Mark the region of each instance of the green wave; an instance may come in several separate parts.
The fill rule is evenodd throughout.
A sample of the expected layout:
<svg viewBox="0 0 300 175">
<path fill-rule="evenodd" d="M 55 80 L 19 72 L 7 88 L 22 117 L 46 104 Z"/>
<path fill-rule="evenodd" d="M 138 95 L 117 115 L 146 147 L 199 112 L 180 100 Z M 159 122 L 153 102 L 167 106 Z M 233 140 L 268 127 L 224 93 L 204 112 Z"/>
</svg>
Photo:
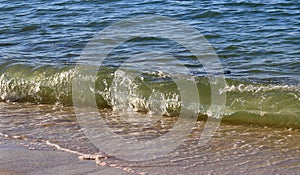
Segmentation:
<svg viewBox="0 0 300 175">
<path fill-rule="evenodd" d="M 176 85 L 172 80 L 172 76 L 161 72 L 155 72 L 141 73 L 134 71 L 126 71 L 138 76 L 133 78 L 124 74 L 116 76 L 116 72 L 121 72 L 114 68 L 101 68 L 96 77 L 84 77 L 91 81 L 95 81 L 95 87 L 89 88 L 95 95 L 98 107 L 101 108 L 112 108 L 116 110 L 130 110 L 151 113 L 160 113 L 166 115 L 174 116 L 178 115 L 182 104 L 180 102 L 180 93 Z M 284 127 L 300 128 L 300 85 L 293 85 L 258 83 L 230 79 L 226 79 L 227 85 L 225 89 L 219 89 L 219 93 L 227 93 L 226 111 L 223 120 L 224 122 L 244 124 L 265 125 Z M 65 66 L 57 67 L 48 65 L 37 67 L 14 62 L 5 62 L 0 64 L 0 99 L 3 101 L 26 102 L 41 104 L 62 104 L 68 106 L 72 106 L 72 83 L 75 73 L 74 66 Z M 211 93 L 210 84 L 207 77 L 196 77 L 195 81 L 197 85 L 200 99 L 200 104 L 189 104 L 185 107 L 190 108 L 199 112 L 199 119 L 204 119 L 208 116 L 211 99 Z"/>
</svg>

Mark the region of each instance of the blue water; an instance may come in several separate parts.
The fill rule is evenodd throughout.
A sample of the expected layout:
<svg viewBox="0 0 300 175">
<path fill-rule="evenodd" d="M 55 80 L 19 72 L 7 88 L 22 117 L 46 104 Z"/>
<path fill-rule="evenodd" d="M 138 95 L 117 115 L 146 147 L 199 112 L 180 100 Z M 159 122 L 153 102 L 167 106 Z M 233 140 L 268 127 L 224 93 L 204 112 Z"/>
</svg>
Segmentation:
<svg viewBox="0 0 300 175">
<path fill-rule="evenodd" d="M 192 26 L 205 36 L 217 53 L 225 70 L 229 70 L 231 74 L 226 77 L 248 79 L 259 79 L 291 84 L 298 84 L 300 75 L 300 3 L 296 1 L 279 0 L 273 1 L 250 0 L 220 1 L 148 1 L 144 0 L 126 1 L 83 1 L 69 0 L 47 1 L 6 1 L 0 0 L 0 7 L 0 58 L 2 62 L 14 60 L 20 63 L 38 65 L 62 65 L 75 64 L 79 57 L 82 50 L 91 38 L 103 29 L 120 20 L 139 15 L 161 15 L 181 20 Z M 157 42 L 142 40 L 138 43 L 156 45 Z M 192 59 L 187 56 L 186 61 L 193 64 Z M 127 51 L 133 48 L 122 48 Z"/>
<path fill-rule="evenodd" d="M 169 158 L 152 166 L 143 163 L 141 167 L 150 167 L 147 171 L 172 174 L 193 174 L 205 171 L 235 174 L 235 169 L 240 169 L 242 173 L 264 174 L 268 172 L 285 172 L 292 173 L 299 172 L 300 86 L 300 3 L 296 0 L 201 0 L 197 1 L 155 0 L 110 1 L 90 0 L 40 0 L 20 1 L 0 0 L 0 142 L 6 143 L 3 139 L 19 140 L 24 145 L 44 147 L 42 143 L 52 142 L 83 153 L 99 153 L 99 149 L 94 148 L 82 132 L 85 128 L 79 127 L 74 112 L 74 98 L 88 107 L 90 99 L 80 93 L 74 96 L 74 81 L 83 79 L 84 89 L 94 95 L 97 105 L 110 127 L 116 134 L 148 140 L 161 134 L 169 132 L 177 121 L 181 109 L 185 108 L 198 114 L 195 133 L 202 129 L 205 121 L 212 116 L 212 88 L 208 76 L 219 76 L 205 71 L 193 54 L 177 43 L 164 38 L 138 37 L 121 44 L 111 52 L 105 66 L 100 69 L 96 77 L 74 76 L 74 68 L 77 63 L 98 66 L 89 60 L 80 59 L 81 54 L 88 42 L 104 29 L 122 20 L 140 15 L 160 15 L 182 21 L 198 30 L 209 42 L 218 56 L 225 72 L 226 87 L 220 87 L 219 94 L 226 94 L 226 105 L 222 116 L 221 130 L 216 132 L 208 146 L 196 148 L 189 142 L 183 144 L 183 153 L 178 152 Z M 174 77 L 179 79 L 192 76 L 199 95 L 200 103 L 196 103 L 180 94 L 180 87 L 173 81 Z M 136 55 L 150 51 L 174 56 L 178 60 L 173 60 L 163 57 L 145 57 Z M 122 161 L 114 161 L 104 160 L 105 166 L 122 165 Z M 125 60 L 131 70 L 115 70 Z M 83 112 L 83 117 L 94 117 L 92 111 Z M 189 71 L 189 75 L 185 75 L 181 62 Z M 191 88 L 187 87 L 183 91 L 194 93 Z M 120 29 L 120 33 L 128 31 L 125 27 Z M 140 73 L 137 77 L 129 76 L 137 72 Z M 196 133 L 194 137 L 202 136 L 202 133 Z M 89 86 L 91 81 L 95 82 L 94 86 Z M 171 170 L 160 171 L 167 167 Z M 129 60 L 135 56 L 136 60 Z M 83 89 L 77 88 L 81 93 Z"/>
<path fill-rule="evenodd" d="M 280 0 L 274 1 L 243 0 L 229 1 L 148 1 L 144 0 L 126 1 L 77 1 L 73 0 L 47 1 L 0 1 L 0 101 L 9 101 L 54 104 L 72 105 L 72 91 L 73 69 L 76 64 L 95 64 L 89 60 L 84 60 L 80 55 L 89 41 L 104 29 L 122 20 L 140 15 L 157 15 L 169 17 L 182 21 L 196 29 L 208 40 L 218 56 L 225 72 L 227 86 L 220 91 L 227 94 L 225 114 L 229 121 L 236 121 L 299 128 L 300 82 L 300 2 Z M 124 111 L 135 107 L 135 111 L 149 112 L 154 109 L 164 111 L 169 115 L 176 115 L 180 106 L 180 98 L 175 85 L 171 83 L 170 75 L 185 74 L 182 65 L 189 69 L 188 76 L 194 75 L 202 104 L 197 107 L 200 115 L 207 115 L 207 111 L 211 101 L 210 85 L 205 78 L 210 73 L 205 71 L 194 55 L 181 45 L 166 38 L 141 37 L 140 36 L 119 45 L 108 55 L 109 61 L 105 62 L 105 68 L 99 72 L 95 86 L 95 93 L 98 105 L 102 108 L 115 108 L 118 103 Z M 117 76 L 115 68 L 125 61 L 128 66 L 136 71 L 145 73 L 142 78 L 131 85 L 126 86 L 122 83 L 126 80 L 131 81 L 130 77 L 121 76 L 118 87 L 122 97 L 115 98 L 110 94 L 114 91 L 111 80 Z M 155 90 L 161 98 L 173 103 L 166 106 L 160 104 L 149 109 L 149 104 L 153 103 L 149 95 Z M 163 57 L 146 57 L 140 54 L 148 52 L 162 52 L 177 58 L 173 60 Z M 119 32 L 127 32 L 126 25 Z M 191 45 L 197 42 L 191 39 Z M 143 72 L 150 67 L 150 72 Z M 176 26 L 172 26 L 174 30 L 176 32 Z M 129 57 L 136 57 L 130 61 Z M 110 33 L 113 38 L 115 33 Z"/>
</svg>

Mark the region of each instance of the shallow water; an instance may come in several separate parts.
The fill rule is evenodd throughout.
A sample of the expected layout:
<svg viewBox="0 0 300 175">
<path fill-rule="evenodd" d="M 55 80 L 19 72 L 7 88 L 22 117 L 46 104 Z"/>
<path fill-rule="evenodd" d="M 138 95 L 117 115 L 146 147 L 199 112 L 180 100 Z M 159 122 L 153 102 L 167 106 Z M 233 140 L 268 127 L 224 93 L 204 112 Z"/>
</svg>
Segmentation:
<svg viewBox="0 0 300 175">
<path fill-rule="evenodd" d="M 104 161 L 106 166 L 116 166 L 131 169 L 135 174 L 142 173 L 158 174 L 158 172 L 165 174 L 195 174 L 211 172 L 216 173 L 228 174 L 240 172 L 241 173 L 258 174 L 265 173 L 292 173 L 299 172 L 300 168 L 299 160 L 300 154 L 300 134 L 298 129 L 289 129 L 266 127 L 243 125 L 233 125 L 222 123 L 210 141 L 205 146 L 197 146 L 198 140 L 201 134 L 206 121 L 198 121 L 195 125 L 192 132 L 178 148 L 163 157 L 148 161 L 136 162 L 132 162 L 114 157 L 110 157 Z M 96 155 L 98 154 L 107 155 L 90 142 L 78 125 L 76 118 L 71 108 L 49 105 L 39 105 L 11 103 L 1 103 L 1 144 L 9 143 L 13 143 L 17 145 L 22 145 L 29 149 L 38 150 L 55 150 L 55 146 L 47 145 L 47 141 L 59 145 L 64 148 L 86 154 Z M 171 128 L 174 121 L 174 117 L 164 117 L 160 119 L 156 125 L 149 126 L 149 121 L 141 122 L 129 125 L 123 122 L 121 118 L 116 114 L 112 114 L 112 111 L 102 111 L 102 114 L 110 114 L 105 117 L 108 126 L 118 134 L 129 139 L 136 139 L 149 140 L 159 136 Z M 138 125 L 144 127 L 133 127 Z"/>
</svg>

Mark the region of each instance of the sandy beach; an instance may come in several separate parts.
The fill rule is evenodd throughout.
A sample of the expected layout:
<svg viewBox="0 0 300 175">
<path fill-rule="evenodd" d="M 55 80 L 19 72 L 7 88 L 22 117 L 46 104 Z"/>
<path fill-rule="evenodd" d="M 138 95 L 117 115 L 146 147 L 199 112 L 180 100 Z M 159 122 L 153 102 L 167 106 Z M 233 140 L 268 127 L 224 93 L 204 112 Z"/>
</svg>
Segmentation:
<svg viewBox="0 0 300 175">
<path fill-rule="evenodd" d="M 78 159 L 78 156 L 69 153 L 58 151 L 38 151 L 28 150 L 23 147 L 18 146 L 14 145 L 0 145 L 0 163 L 1 161 L 0 174 L 3 175 L 52 175 L 56 174 L 69 175 L 76 175 L 87 174 L 91 175 L 102 174 L 126 174 L 126 171 L 123 171 L 116 168 L 104 167 L 96 165 L 96 163 L 92 161 L 83 161 Z"/>
<path fill-rule="evenodd" d="M 11 174 L 48 175 L 59 174 L 66 175 L 95 174 L 137 174 L 141 175 L 146 174 L 192 174 L 277 174 L 296 174 L 300 171 L 299 130 L 293 130 L 278 128 L 258 127 L 246 128 L 243 126 L 222 124 L 218 131 L 209 143 L 201 147 L 197 146 L 197 140 L 200 132 L 196 130 L 182 145 L 168 155 L 154 160 L 139 162 L 132 162 L 118 159 L 112 156 L 105 158 L 102 157 L 98 163 L 94 160 L 80 160 L 77 153 L 80 149 L 74 150 L 75 153 L 69 153 L 73 149 L 72 145 L 66 146 L 65 151 L 59 150 L 55 147 L 41 143 L 32 143 L 28 140 L 14 139 L 7 137 L 1 137 L 0 158 L 1 165 L 0 170 L 1 174 Z"/>
<path fill-rule="evenodd" d="M 1 118 L 0 139 L 0 172 L 8 174 L 49 175 L 57 174 L 62 175 L 99 174 L 156 174 L 160 175 L 177 174 L 193 175 L 198 174 L 291 174 L 297 174 L 300 170 L 300 129 L 268 127 L 263 126 L 222 123 L 209 142 L 203 146 L 199 146 L 198 142 L 206 122 L 201 120 L 197 122 L 193 130 L 180 146 L 166 155 L 153 160 L 136 162 L 118 159 L 112 155 L 108 155 L 90 141 L 79 126 L 71 108 L 46 105 L 16 104 L 6 103 L 2 103 L 0 113 Z M 118 116 L 107 111 L 107 124 L 113 126 L 111 129 L 126 137 L 150 139 L 149 135 L 157 133 L 164 133 L 164 128 L 158 128 L 143 131 L 119 121 Z M 169 127 L 177 120 L 173 117 L 162 117 L 160 122 Z M 86 156 L 84 161 L 78 157 L 82 157 Z M 91 160 L 97 157 L 98 155 L 99 160 Z"/>
</svg>

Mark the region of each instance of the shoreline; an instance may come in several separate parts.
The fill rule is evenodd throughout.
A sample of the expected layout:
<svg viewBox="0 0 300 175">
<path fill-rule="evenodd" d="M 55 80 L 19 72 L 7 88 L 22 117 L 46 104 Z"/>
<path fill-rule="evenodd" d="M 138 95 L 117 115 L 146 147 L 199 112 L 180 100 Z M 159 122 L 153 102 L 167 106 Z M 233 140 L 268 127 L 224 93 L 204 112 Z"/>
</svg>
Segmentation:
<svg viewBox="0 0 300 175">
<path fill-rule="evenodd" d="M 59 151 L 53 151 L 49 150 L 45 151 L 39 150 L 29 150 L 20 146 L 13 144 L 9 145 L 0 145 L 0 160 L 1 164 L 0 171 L 0 175 L 28 175 L 26 174 L 33 175 L 46 175 L 61 174 L 65 175 L 96 174 L 126 174 L 126 172 L 116 168 L 99 166 L 94 161 L 82 160 L 78 159 L 78 156 L 70 153 Z"/>
<path fill-rule="evenodd" d="M 163 157 L 143 162 L 134 162 L 118 159 L 112 155 L 107 155 L 99 148 L 91 143 L 80 127 L 71 109 L 67 108 L 59 108 L 48 105 L 40 105 L 9 104 L 1 105 L 0 156 L 0 173 L 17 174 L 51 175 L 56 174 L 70 175 L 83 174 L 137 174 L 141 175 L 156 174 L 162 175 L 167 174 L 184 174 L 188 175 L 201 174 L 273 174 L 293 174 L 300 171 L 300 129 L 290 129 L 266 127 L 262 127 L 253 125 L 231 125 L 223 121 L 209 142 L 203 146 L 198 145 L 199 139 L 206 122 L 202 121 L 197 122 L 192 132 L 182 143 L 179 147 Z M 153 136 L 159 132 L 163 133 L 174 124 L 174 118 L 161 118 L 158 124 L 144 131 L 136 130 L 140 127 L 131 127 L 119 120 L 119 116 L 107 113 L 107 116 L 103 116 L 113 131 L 118 131 L 121 136 L 132 138 L 138 138 L 150 139 L 154 137 L 144 137 L 147 136 Z M 103 157 L 97 158 L 97 155 L 104 155 Z M 83 160 L 78 159 L 79 156 L 83 156 Z M 127 146 L 125 143 L 120 146 Z"/>
<path fill-rule="evenodd" d="M 242 173 L 251 174 L 263 174 L 267 173 L 282 174 L 294 174 L 300 170 L 300 160 L 298 156 L 300 152 L 297 148 L 298 139 L 297 135 L 298 131 L 285 130 L 280 133 L 275 128 L 253 128 L 243 133 L 241 132 L 242 126 L 225 125 L 223 124 L 212 140 L 206 145 L 202 147 L 195 146 L 195 138 L 191 138 L 185 142 L 171 154 L 153 161 L 145 162 L 130 162 L 112 157 L 105 159 L 99 163 L 93 157 L 89 158 L 79 159 L 79 155 L 74 151 L 64 148 L 59 149 L 53 145 L 48 145 L 48 150 L 30 150 L 24 147 L 28 142 L 24 140 L 0 137 L 0 175 L 17 175 L 21 174 L 38 175 L 51 175 L 55 174 L 70 175 L 75 175 L 88 174 L 92 175 L 103 174 L 135 174 L 139 175 L 154 174 L 208 174 L 238 174 Z M 281 137 L 294 142 L 294 148 L 285 146 L 287 142 L 283 143 L 276 142 L 276 139 L 261 143 L 263 139 L 261 136 L 270 134 L 274 132 L 283 136 Z"/>
</svg>

